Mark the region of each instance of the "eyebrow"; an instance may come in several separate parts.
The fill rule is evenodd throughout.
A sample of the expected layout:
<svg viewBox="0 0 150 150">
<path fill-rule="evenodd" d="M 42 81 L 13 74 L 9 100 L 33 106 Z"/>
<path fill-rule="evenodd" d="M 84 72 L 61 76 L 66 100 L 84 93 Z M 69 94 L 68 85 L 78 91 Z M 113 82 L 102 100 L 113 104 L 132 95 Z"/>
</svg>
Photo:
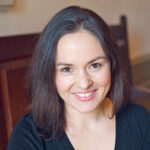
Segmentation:
<svg viewBox="0 0 150 150">
<path fill-rule="evenodd" d="M 99 56 L 95 58 L 88 62 L 88 64 L 89 64 L 96 61 L 100 59 L 106 59 L 106 57 L 104 56 Z"/>
<path fill-rule="evenodd" d="M 104 56 L 99 56 L 91 60 L 86 64 L 88 64 L 92 63 L 100 59 L 106 59 L 106 57 Z M 73 66 L 73 64 L 65 63 L 61 62 L 56 65 L 57 66 Z"/>
</svg>

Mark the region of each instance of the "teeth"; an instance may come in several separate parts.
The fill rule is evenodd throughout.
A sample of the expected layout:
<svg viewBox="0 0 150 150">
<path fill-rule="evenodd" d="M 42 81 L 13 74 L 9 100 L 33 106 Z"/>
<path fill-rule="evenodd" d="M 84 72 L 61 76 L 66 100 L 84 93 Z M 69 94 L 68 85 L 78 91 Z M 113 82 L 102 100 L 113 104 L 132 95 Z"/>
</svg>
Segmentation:
<svg viewBox="0 0 150 150">
<path fill-rule="evenodd" d="M 82 97 L 87 97 L 91 95 L 92 94 L 94 93 L 92 92 L 88 92 L 90 93 L 80 93 L 76 94 L 77 96 Z"/>
</svg>

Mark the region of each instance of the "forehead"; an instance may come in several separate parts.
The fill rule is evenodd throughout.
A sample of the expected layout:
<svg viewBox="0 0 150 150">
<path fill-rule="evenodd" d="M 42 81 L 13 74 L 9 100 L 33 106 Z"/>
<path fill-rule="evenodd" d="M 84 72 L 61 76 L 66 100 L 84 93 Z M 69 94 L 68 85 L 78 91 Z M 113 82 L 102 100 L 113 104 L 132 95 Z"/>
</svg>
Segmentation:
<svg viewBox="0 0 150 150">
<path fill-rule="evenodd" d="M 73 33 L 69 33 L 61 37 L 59 41 L 58 42 L 56 50 L 56 61 L 62 60 L 64 61 L 71 60 L 75 60 L 73 59 L 79 60 L 84 58 L 85 60 L 88 59 L 92 59 L 95 57 L 100 56 L 105 57 L 105 55 L 102 47 L 98 38 L 90 32 L 86 30 L 80 30 L 80 31 Z"/>
</svg>

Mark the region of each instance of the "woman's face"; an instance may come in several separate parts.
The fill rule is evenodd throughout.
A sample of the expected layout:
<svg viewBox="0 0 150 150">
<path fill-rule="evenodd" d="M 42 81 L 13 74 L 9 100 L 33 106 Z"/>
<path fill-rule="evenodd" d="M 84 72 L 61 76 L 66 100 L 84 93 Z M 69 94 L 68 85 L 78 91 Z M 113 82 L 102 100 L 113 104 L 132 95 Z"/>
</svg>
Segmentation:
<svg viewBox="0 0 150 150">
<path fill-rule="evenodd" d="M 81 30 L 75 33 L 70 33 L 65 35 L 61 37 L 57 44 L 56 57 L 56 86 L 58 93 L 65 103 L 65 108 L 69 111 L 87 112 L 91 112 L 97 110 L 102 103 L 106 96 L 110 88 L 111 83 L 111 79 L 110 64 L 103 50 L 99 41 L 93 34 L 86 30 Z"/>
</svg>

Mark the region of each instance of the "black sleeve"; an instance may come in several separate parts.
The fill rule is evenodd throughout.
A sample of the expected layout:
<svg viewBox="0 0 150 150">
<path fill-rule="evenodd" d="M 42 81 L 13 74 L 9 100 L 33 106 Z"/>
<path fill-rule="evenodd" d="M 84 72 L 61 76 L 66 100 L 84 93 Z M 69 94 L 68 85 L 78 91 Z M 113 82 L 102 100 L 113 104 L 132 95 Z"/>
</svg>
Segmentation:
<svg viewBox="0 0 150 150">
<path fill-rule="evenodd" d="M 7 150 L 44 150 L 43 147 L 42 141 L 40 136 L 38 134 L 37 129 L 34 122 L 32 118 L 32 115 L 30 114 L 28 115 L 26 115 L 22 117 L 14 128 L 10 138 L 9 141 L 8 145 Z"/>
<path fill-rule="evenodd" d="M 144 118 L 145 116 L 145 124 L 144 125 L 145 131 L 143 139 L 143 150 L 150 150 L 150 113 L 146 111 L 143 113 L 145 113 Z"/>
<path fill-rule="evenodd" d="M 118 120 L 118 137 L 117 146 L 116 150 L 150 150 L 150 115 L 149 113 L 143 106 L 135 104 L 130 104 L 124 104 L 120 110 L 117 116 Z"/>
</svg>

